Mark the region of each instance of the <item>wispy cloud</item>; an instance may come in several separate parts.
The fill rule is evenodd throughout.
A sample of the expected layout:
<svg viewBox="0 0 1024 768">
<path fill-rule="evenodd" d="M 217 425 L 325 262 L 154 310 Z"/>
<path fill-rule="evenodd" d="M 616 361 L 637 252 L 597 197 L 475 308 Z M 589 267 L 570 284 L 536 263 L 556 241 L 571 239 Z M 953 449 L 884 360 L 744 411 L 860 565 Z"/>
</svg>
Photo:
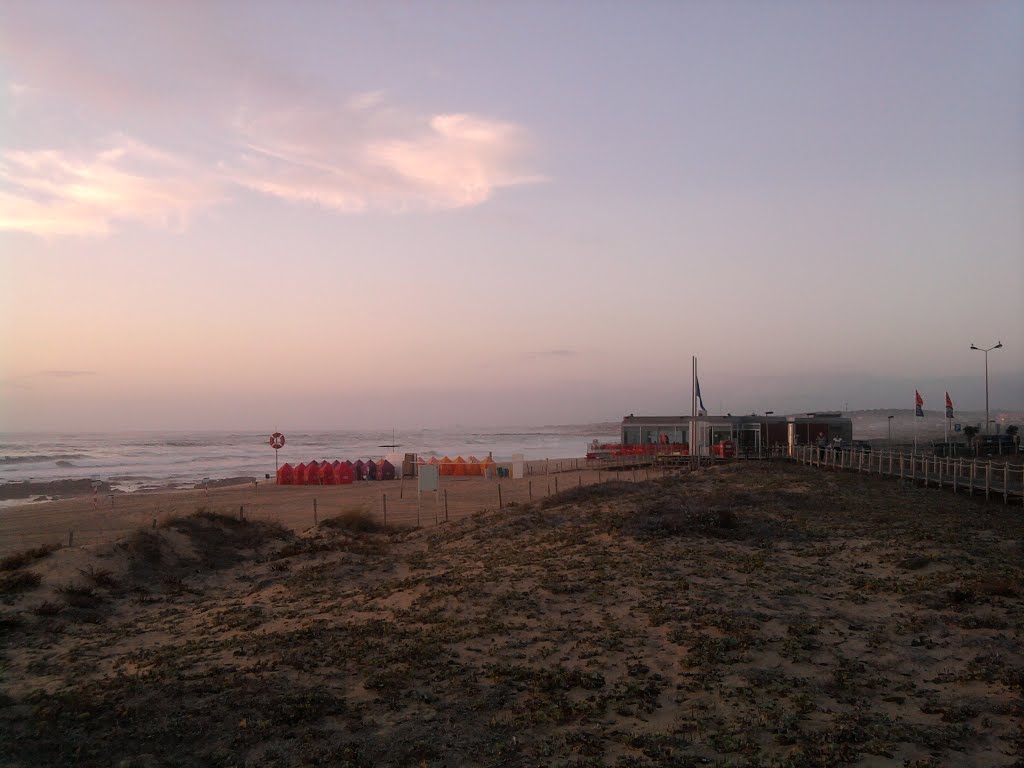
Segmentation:
<svg viewBox="0 0 1024 768">
<path fill-rule="evenodd" d="M 381 94 L 365 94 L 332 111 L 297 109 L 260 116 L 237 127 L 246 142 L 246 150 L 236 163 L 225 165 L 225 175 L 236 183 L 286 200 L 312 202 L 327 208 L 348 213 L 378 210 L 390 212 L 467 207 L 484 203 L 499 188 L 542 180 L 540 176 L 524 169 L 529 148 L 525 130 L 514 124 L 468 114 L 443 114 L 421 119 L 384 105 Z"/>
<path fill-rule="evenodd" d="M 221 184 L 189 161 L 127 137 L 119 136 L 107 142 L 104 148 L 90 152 L 55 150 L 5 151 L 0 154 L 0 230 L 14 230 L 40 235 L 104 235 L 110 232 L 114 221 L 141 221 L 174 229 L 182 229 L 193 210 L 214 204 L 222 199 Z"/>
<path fill-rule="evenodd" d="M 23 3 L 0 28 L 0 47 L 9 63 L 6 88 L 15 118 L 6 137 L 20 148 L 0 146 L 0 228 L 44 235 L 107 236 L 122 222 L 139 222 L 181 230 L 193 213 L 251 189 L 282 200 L 348 214 L 455 209 L 483 204 L 504 188 L 543 180 L 532 166 L 535 147 L 527 128 L 515 122 L 470 112 L 406 108 L 379 89 L 337 93 L 328 78 L 317 79 L 296 64 L 245 40 L 228 17 L 191 4 L 126 6 L 113 26 L 123 29 L 160 28 L 159 39 L 110 51 L 108 37 L 81 34 L 75 19 L 92 17 L 95 12 L 83 9 L 58 12 Z M 135 138 L 104 135 L 111 125 Z M 162 151 L 172 130 L 175 152 Z"/>
<path fill-rule="evenodd" d="M 64 379 L 96 375 L 96 371 L 90 370 L 44 370 L 28 377 L 34 377 Z"/>
<path fill-rule="evenodd" d="M 578 351 L 574 349 L 562 348 L 556 348 L 540 351 L 536 356 L 543 357 L 565 358 L 577 356 Z"/>
<path fill-rule="evenodd" d="M 529 145 L 524 129 L 514 124 L 462 113 L 417 117 L 385 105 L 380 93 L 361 94 L 334 110 L 289 109 L 233 121 L 221 137 L 222 157 L 213 170 L 186 156 L 169 153 L 127 136 L 117 136 L 90 152 L 53 149 L 0 151 L 0 230 L 16 230 L 44 236 L 65 235 L 100 236 L 109 234 L 117 221 L 136 221 L 181 231 L 193 213 L 231 198 L 232 190 L 242 186 L 286 201 L 312 203 L 327 209 L 350 214 L 372 211 L 391 212 L 459 208 L 483 204 L 500 188 L 539 181 L 542 177 L 525 169 Z"/>
<path fill-rule="evenodd" d="M 24 390 L 32 389 L 34 384 L 50 380 L 63 380 L 96 375 L 96 371 L 90 370 L 58 369 L 54 370 L 46 370 L 0 379 L 0 386 Z"/>
</svg>

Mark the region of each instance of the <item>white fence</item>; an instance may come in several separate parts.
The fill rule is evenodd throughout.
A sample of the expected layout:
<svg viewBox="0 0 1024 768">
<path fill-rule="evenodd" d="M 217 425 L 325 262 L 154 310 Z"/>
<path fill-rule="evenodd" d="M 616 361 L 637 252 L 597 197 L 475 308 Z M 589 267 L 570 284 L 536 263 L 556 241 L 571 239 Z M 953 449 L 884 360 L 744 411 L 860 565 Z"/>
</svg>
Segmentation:
<svg viewBox="0 0 1024 768">
<path fill-rule="evenodd" d="M 1001 497 L 1004 503 L 1024 503 L 1024 465 L 996 459 L 973 459 L 888 451 L 864 451 L 823 449 L 813 446 L 797 446 L 793 457 L 797 462 L 818 467 L 877 474 L 929 486 L 952 489 L 954 493 L 983 494 L 986 499 Z"/>
</svg>

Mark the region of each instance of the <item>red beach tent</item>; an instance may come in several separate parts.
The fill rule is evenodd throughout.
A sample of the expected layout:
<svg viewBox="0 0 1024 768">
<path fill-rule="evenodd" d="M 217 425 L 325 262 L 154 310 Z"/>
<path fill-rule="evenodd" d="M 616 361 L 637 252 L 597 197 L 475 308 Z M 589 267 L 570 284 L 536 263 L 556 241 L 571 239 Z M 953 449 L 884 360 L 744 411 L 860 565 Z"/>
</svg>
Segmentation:
<svg viewBox="0 0 1024 768">
<path fill-rule="evenodd" d="M 354 470 L 351 462 L 337 462 L 334 471 L 335 483 L 340 485 L 345 484 L 353 484 L 355 477 Z"/>
<path fill-rule="evenodd" d="M 278 468 L 276 475 L 276 483 L 279 485 L 292 485 L 294 480 L 294 471 L 292 467 L 289 463 L 286 463 Z"/>
</svg>

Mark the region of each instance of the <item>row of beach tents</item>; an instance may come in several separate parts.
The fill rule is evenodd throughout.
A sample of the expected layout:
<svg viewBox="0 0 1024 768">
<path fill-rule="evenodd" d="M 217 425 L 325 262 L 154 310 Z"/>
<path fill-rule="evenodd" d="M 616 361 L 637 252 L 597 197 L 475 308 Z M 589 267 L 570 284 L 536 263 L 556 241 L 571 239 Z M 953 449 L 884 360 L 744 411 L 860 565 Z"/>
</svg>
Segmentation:
<svg viewBox="0 0 1024 768">
<path fill-rule="evenodd" d="M 296 465 L 284 464 L 277 471 L 276 481 L 278 485 L 340 485 L 362 480 L 393 480 L 400 476 L 401 471 L 388 459 L 371 460 L 321 462 L 313 461 Z M 434 457 L 424 461 L 416 461 L 418 465 L 437 465 L 441 476 L 495 476 L 497 471 L 497 463 L 490 456 L 480 461 L 472 456 L 464 460 L 460 455 L 453 460 L 446 456 L 440 459 Z"/>
</svg>

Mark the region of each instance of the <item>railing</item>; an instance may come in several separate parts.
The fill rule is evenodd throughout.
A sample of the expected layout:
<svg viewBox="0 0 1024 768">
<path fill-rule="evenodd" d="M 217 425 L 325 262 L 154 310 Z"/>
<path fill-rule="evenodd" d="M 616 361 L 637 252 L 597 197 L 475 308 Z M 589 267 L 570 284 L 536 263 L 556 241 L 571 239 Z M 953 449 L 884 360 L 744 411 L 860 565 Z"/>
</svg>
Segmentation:
<svg viewBox="0 0 1024 768">
<path fill-rule="evenodd" d="M 812 446 L 795 446 L 792 458 L 801 463 L 822 468 L 878 474 L 929 487 L 951 488 L 954 493 L 965 492 L 970 495 L 984 494 L 985 498 L 1000 497 L 1006 505 L 1019 498 L 1024 505 L 1024 464 L 1012 464 L 1008 461 L 999 461 L 898 452 L 884 450 L 874 451 L 837 450 Z"/>
</svg>

